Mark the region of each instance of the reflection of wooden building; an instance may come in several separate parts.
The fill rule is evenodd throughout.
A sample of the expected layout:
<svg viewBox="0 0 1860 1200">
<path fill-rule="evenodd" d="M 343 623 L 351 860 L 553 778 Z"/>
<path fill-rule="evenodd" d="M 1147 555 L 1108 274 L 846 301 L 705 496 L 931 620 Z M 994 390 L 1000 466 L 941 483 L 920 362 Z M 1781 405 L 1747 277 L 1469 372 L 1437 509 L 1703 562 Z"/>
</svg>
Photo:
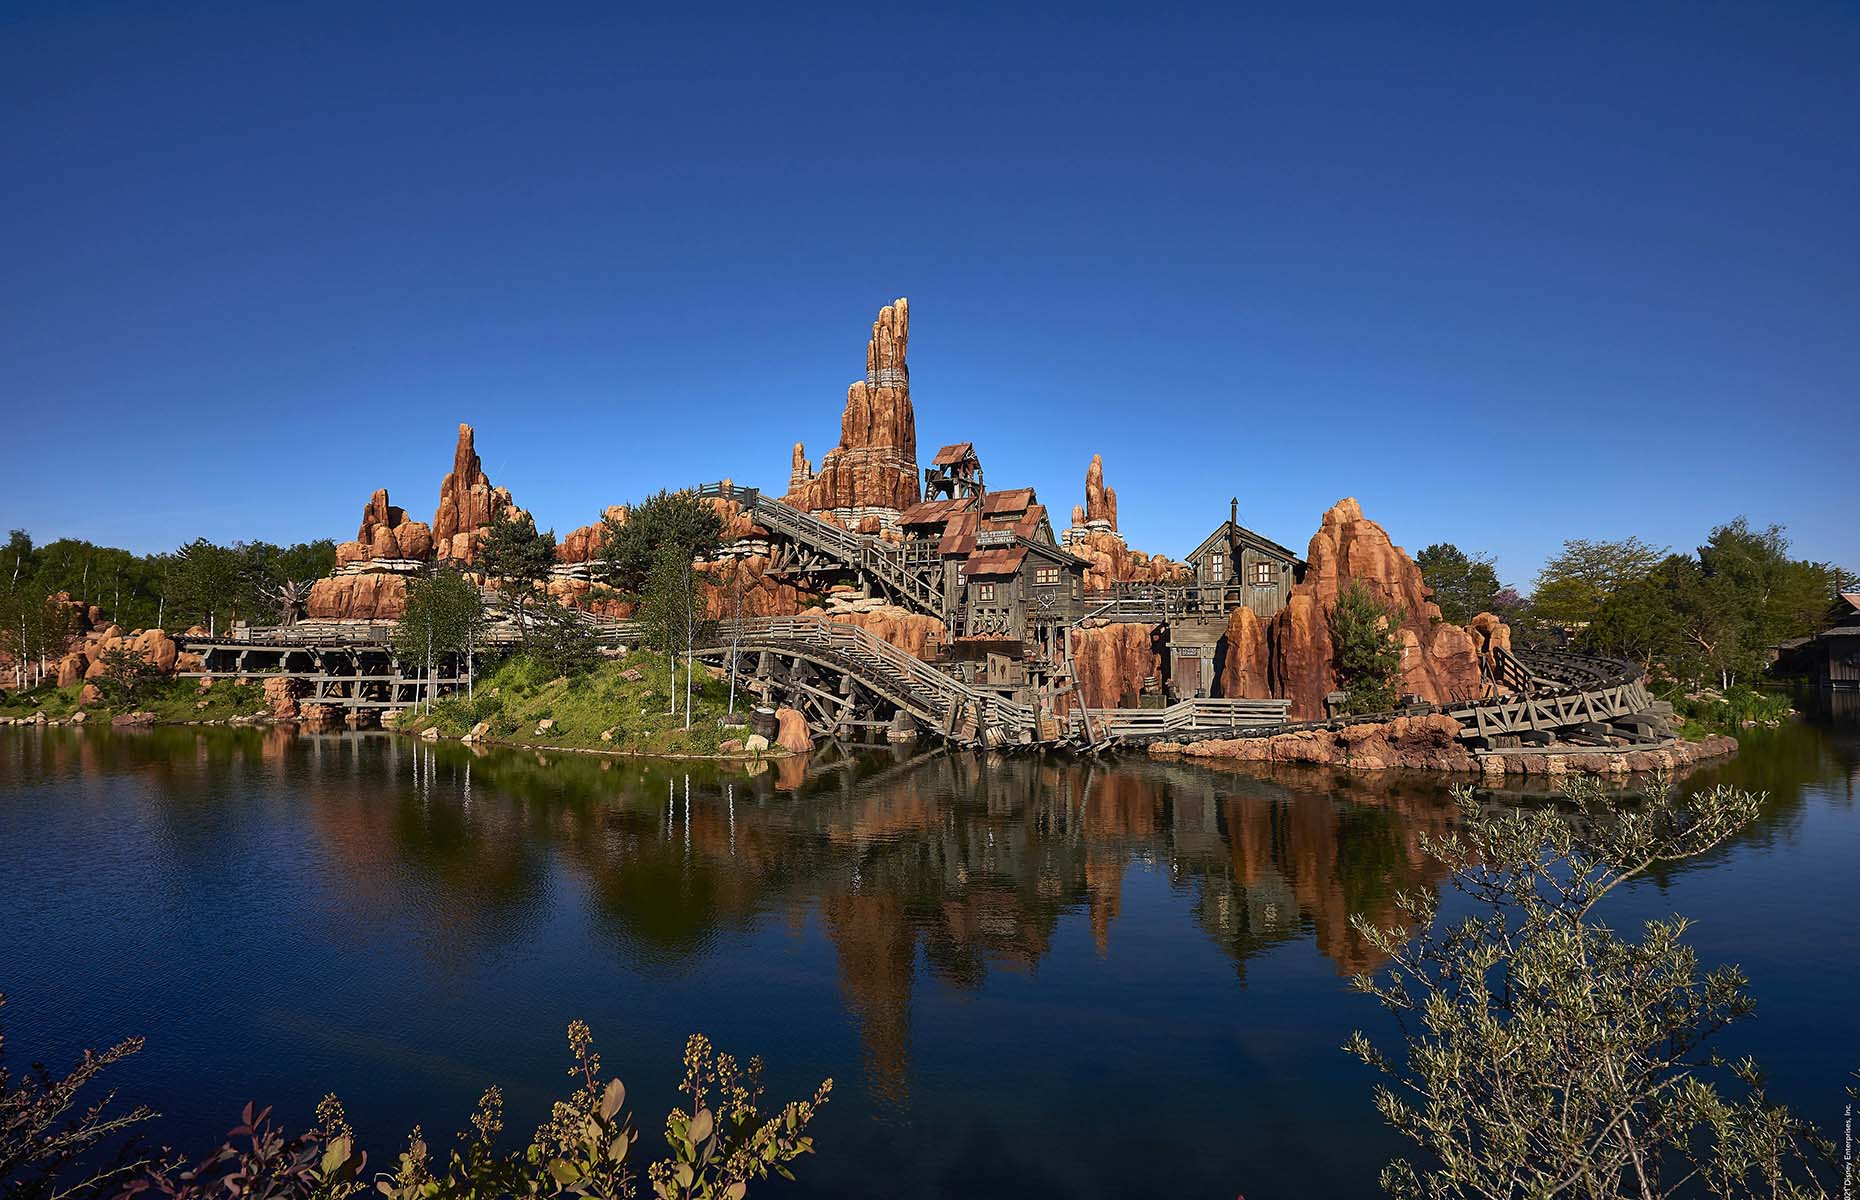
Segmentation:
<svg viewBox="0 0 1860 1200">
<path fill-rule="evenodd" d="M 1218 589 L 1226 594 L 1228 602 L 1221 607 L 1249 607 L 1262 618 L 1273 616 L 1288 603 L 1292 587 L 1302 576 L 1305 564 L 1294 552 L 1240 525 L 1237 520 L 1237 499 L 1230 501 L 1230 518 L 1214 530 L 1185 560 L 1194 568 L 1196 584 L 1203 589 Z"/>
</svg>

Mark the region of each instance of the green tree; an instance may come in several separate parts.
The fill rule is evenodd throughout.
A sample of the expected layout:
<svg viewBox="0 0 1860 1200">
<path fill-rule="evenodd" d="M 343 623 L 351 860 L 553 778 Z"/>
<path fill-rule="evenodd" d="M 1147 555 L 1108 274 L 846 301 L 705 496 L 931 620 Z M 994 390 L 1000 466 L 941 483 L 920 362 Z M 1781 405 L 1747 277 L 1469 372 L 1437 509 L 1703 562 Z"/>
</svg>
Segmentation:
<svg viewBox="0 0 1860 1200">
<path fill-rule="evenodd" d="M 648 574 L 637 617 L 644 630 L 646 644 L 665 653 L 671 665 L 671 712 L 677 712 L 677 664 L 681 654 L 686 662 L 685 723 L 688 729 L 691 722 L 691 651 L 711 634 L 700 574 L 683 548 L 673 545 L 664 549 Z"/>
<path fill-rule="evenodd" d="M 530 624 L 526 618 L 526 608 L 536 591 L 549 577 L 556 560 L 556 540 L 553 531 L 539 533 L 529 516 L 513 517 L 506 511 L 487 529 L 475 552 L 474 565 L 486 578 L 507 586 L 514 602 L 520 634 L 528 644 L 531 636 Z"/>
<path fill-rule="evenodd" d="M 1487 812 L 1466 786 L 1455 790 L 1462 822 L 1445 836 L 1424 835 L 1423 850 L 1451 874 L 1454 894 L 1468 898 L 1470 915 L 1448 922 L 1432 890 L 1399 897 L 1411 927 L 1382 930 L 1357 917 L 1354 926 L 1390 961 L 1385 976 L 1353 981 L 1396 1017 L 1406 1053 L 1392 1060 L 1359 1031 L 1348 1048 L 1385 1077 L 1374 1098 L 1383 1119 L 1423 1151 L 1420 1163 L 1397 1158 L 1381 1175 L 1386 1191 L 1404 1198 L 1538 1197 L 1633 1198 L 1817 1195 L 1817 1159 L 1830 1149 L 1806 1123 L 1767 1102 L 1754 1064 L 1725 1064 L 1709 1048 L 1715 1034 L 1753 1009 L 1741 971 L 1723 966 L 1700 976 L 1684 918 L 1647 922 L 1636 942 L 1597 919 L 1595 909 L 1614 889 L 1660 865 L 1706 854 L 1755 817 L 1762 797 L 1724 786 L 1680 800 L 1660 778 L 1637 803 L 1624 804 L 1586 776 L 1562 785 L 1573 814 L 1551 807 Z"/>
<path fill-rule="evenodd" d="M 1624 585 L 1648 576 L 1667 555 L 1666 549 L 1652 547 L 1634 535 L 1618 541 L 1567 540 L 1561 553 L 1546 563 L 1537 580 L 1532 606 L 1539 617 L 1569 630 L 1580 629 L 1595 620 L 1607 598 Z"/>
<path fill-rule="evenodd" d="M 236 548 L 219 546 L 203 537 L 181 547 L 174 553 L 167 577 L 166 603 L 175 610 L 177 621 L 215 626 L 222 615 L 236 621 L 242 612 L 250 613 L 254 606 L 247 602 L 251 594 L 244 556 Z"/>
<path fill-rule="evenodd" d="M 661 490 L 631 509 L 624 521 L 605 519 L 599 559 L 610 585 L 624 593 L 641 594 L 646 590 L 647 580 L 661 556 L 670 552 L 691 561 L 713 555 L 721 543 L 722 521 L 714 507 L 689 491 L 672 492 Z"/>
<path fill-rule="evenodd" d="M 1469 555 L 1451 543 L 1440 543 L 1429 546 L 1418 555 L 1416 561 L 1435 602 L 1441 608 L 1441 619 L 1451 624 L 1464 625 L 1480 612 L 1492 611 L 1501 587 L 1491 556 L 1476 553 Z"/>
<path fill-rule="evenodd" d="M 44 677 L 51 662 L 65 653 L 76 633 L 78 624 L 76 608 L 60 594 L 35 596 L 35 589 L 22 587 L 0 594 L 0 654 L 13 661 L 17 685 L 23 687 Z"/>
<path fill-rule="evenodd" d="M 448 655 L 463 655 L 466 663 L 468 692 L 471 688 L 474 651 L 484 623 L 482 592 L 458 570 L 443 566 L 431 574 L 409 580 L 405 611 L 394 632 L 395 651 L 402 659 L 424 662 L 426 707 L 430 710 L 436 684 L 436 663 Z"/>
<path fill-rule="evenodd" d="M 1359 581 L 1352 581 L 1340 594 L 1329 618 L 1334 668 L 1345 697 L 1345 712 L 1356 714 L 1393 710 L 1398 699 L 1401 662 L 1401 645 L 1397 631 L 1405 615 L 1399 608 L 1386 607 Z"/>
<path fill-rule="evenodd" d="M 527 653 L 557 675 L 574 677 L 591 668 L 599 659 L 599 633 L 583 612 L 551 601 L 538 604 L 531 616 Z"/>
<path fill-rule="evenodd" d="M 134 705 L 161 676 L 142 651 L 120 646 L 104 651 L 100 661 L 103 669 L 94 680 L 105 701 L 112 706 Z"/>
</svg>

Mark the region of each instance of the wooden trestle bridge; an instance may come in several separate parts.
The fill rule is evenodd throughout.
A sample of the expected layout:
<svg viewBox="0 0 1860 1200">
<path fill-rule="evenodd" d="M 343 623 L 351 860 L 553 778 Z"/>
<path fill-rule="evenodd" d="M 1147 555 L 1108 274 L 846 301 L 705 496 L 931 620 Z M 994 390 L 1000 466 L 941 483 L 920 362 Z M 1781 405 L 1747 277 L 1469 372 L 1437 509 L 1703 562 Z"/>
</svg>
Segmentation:
<svg viewBox="0 0 1860 1200">
<path fill-rule="evenodd" d="M 1164 708 L 1084 708 L 1077 699 L 1022 686 L 985 683 L 902 650 L 859 626 L 815 614 L 720 621 L 695 657 L 733 671 L 743 690 L 765 702 L 801 710 L 818 737 L 850 740 L 885 732 L 931 735 L 958 746 L 1098 748 L 1257 735 L 1434 712 L 1454 717 L 1473 746 L 1544 744 L 1552 739 L 1656 741 L 1665 731 L 1635 667 L 1627 663 L 1560 653 L 1500 654 L 1493 698 L 1403 708 L 1401 712 L 1289 724 L 1287 700 L 1186 699 Z M 281 676 L 295 680 L 300 702 L 360 712 L 408 708 L 424 697 L 430 684 L 421 665 L 404 662 L 393 652 L 393 621 L 308 621 L 289 626 L 239 627 L 221 636 L 183 638 L 184 648 L 203 657 L 202 677 L 256 680 Z M 957 613 L 944 563 L 922 547 L 854 533 L 754 489 L 718 484 L 697 489 L 698 496 L 733 500 L 779 544 L 774 560 L 788 573 L 829 572 L 856 579 L 868 594 L 952 625 Z M 1110 593 L 1074 593 L 1061 598 L 1060 621 L 1163 621 L 1220 617 L 1241 602 L 1233 586 L 1193 584 L 1116 586 Z M 481 646 L 494 652 L 521 639 L 515 612 L 500 594 L 487 593 L 499 612 Z M 575 610 L 602 643 L 615 648 L 639 643 L 639 626 Z M 430 688 L 442 696 L 465 686 L 467 665 L 450 657 L 436 669 Z"/>
</svg>

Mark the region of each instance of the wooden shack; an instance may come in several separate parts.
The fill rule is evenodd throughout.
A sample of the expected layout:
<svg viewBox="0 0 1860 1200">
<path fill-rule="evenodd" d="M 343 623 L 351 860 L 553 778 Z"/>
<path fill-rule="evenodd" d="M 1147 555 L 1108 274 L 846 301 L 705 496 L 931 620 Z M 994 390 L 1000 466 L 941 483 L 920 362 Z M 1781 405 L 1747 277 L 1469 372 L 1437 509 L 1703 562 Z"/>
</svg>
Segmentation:
<svg viewBox="0 0 1860 1200">
<path fill-rule="evenodd" d="M 1269 618 L 1284 608 L 1289 601 L 1292 586 L 1302 578 L 1306 564 L 1293 551 L 1245 527 L 1237 521 L 1237 497 L 1230 502 L 1230 516 L 1187 556 L 1201 600 L 1199 608 L 1227 610 L 1245 605 L 1262 618 Z"/>
<path fill-rule="evenodd" d="M 1059 546 L 1048 514 L 1031 487 L 988 492 L 981 487 L 981 468 L 969 443 L 943 447 L 925 472 L 925 500 L 900 515 L 907 561 L 920 564 L 941 563 L 952 638 L 1009 639 L 1027 643 L 1033 651 L 1056 660 L 1063 656 L 1064 630 L 1075 618 L 1082 595 L 1084 562 Z"/>
</svg>

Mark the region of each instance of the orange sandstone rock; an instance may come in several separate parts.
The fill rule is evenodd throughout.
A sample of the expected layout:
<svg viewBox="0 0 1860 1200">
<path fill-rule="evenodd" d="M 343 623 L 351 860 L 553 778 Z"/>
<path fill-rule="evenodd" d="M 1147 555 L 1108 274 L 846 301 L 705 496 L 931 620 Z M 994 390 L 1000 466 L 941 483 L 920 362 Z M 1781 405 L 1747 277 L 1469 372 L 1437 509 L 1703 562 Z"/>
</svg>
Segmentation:
<svg viewBox="0 0 1860 1200">
<path fill-rule="evenodd" d="M 920 500 L 915 426 L 906 359 L 909 325 L 908 299 L 901 298 L 882 309 L 874 323 L 867 350 L 866 377 L 848 387 L 839 445 L 825 454 L 817 472 L 810 470 L 801 443 L 796 443 L 792 453 L 789 502 L 812 511 L 872 507 L 903 510 Z"/>
</svg>

